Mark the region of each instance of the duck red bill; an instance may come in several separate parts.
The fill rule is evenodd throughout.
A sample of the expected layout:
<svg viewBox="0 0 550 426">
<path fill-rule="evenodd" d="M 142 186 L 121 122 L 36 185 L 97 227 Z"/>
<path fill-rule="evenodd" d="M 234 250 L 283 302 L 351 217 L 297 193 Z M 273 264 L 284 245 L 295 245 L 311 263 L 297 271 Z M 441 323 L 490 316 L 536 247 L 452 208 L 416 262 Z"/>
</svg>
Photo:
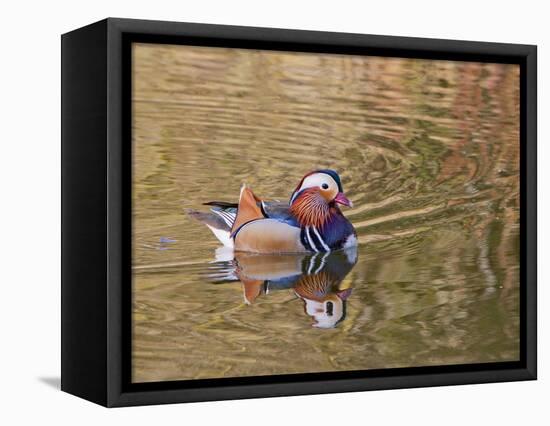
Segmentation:
<svg viewBox="0 0 550 426">
<path fill-rule="evenodd" d="M 339 291 L 336 293 L 339 298 L 344 301 L 348 299 L 352 292 L 352 289 L 350 288 L 347 289 Z"/>
<path fill-rule="evenodd" d="M 353 207 L 353 203 L 341 192 L 339 192 L 335 198 L 334 200 L 335 202 L 349 207 Z"/>
</svg>

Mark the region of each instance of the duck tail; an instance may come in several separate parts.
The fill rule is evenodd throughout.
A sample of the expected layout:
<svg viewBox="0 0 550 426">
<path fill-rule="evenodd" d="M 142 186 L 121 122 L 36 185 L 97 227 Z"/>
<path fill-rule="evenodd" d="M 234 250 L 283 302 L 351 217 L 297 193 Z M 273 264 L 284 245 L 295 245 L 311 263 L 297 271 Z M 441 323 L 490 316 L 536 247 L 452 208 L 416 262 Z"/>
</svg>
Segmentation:
<svg viewBox="0 0 550 426">
<path fill-rule="evenodd" d="M 230 236 L 231 232 L 231 227 L 226 218 L 218 212 L 211 212 L 207 213 L 191 209 L 187 209 L 187 214 L 191 217 L 206 225 L 224 246 L 232 248 L 234 247 L 233 240 Z"/>
<path fill-rule="evenodd" d="M 234 203 L 221 201 L 209 201 L 202 204 L 204 205 L 216 207 L 224 209 L 235 209 L 238 207 L 238 203 Z"/>
</svg>

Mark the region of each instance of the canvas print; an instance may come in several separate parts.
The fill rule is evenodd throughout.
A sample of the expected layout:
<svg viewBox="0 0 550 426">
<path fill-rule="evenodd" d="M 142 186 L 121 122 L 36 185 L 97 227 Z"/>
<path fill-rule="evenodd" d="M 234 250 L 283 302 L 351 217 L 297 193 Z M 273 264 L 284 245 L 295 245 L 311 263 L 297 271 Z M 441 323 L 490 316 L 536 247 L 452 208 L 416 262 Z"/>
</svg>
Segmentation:
<svg viewBox="0 0 550 426">
<path fill-rule="evenodd" d="M 519 65 L 148 43 L 132 43 L 132 294 L 131 381 L 137 383 L 483 363 L 519 360 Z"/>
</svg>

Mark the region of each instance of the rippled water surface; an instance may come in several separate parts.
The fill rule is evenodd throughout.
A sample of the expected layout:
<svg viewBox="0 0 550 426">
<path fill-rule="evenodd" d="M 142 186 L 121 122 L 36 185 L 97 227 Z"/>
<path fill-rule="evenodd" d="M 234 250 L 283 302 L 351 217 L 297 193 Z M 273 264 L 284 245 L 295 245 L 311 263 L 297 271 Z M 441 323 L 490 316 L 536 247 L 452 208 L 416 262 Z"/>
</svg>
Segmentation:
<svg viewBox="0 0 550 426">
<path fill-rule="evenodd" d="M 133 381 L 138 382 L 517 360 L 519 355 L 519 69 L 515 65 L 275 52 L 218 48 L 137 44 L 133 50 Z M 340 173 L 345 191 L 355 208 L 343 210 L 358 231 L 358 250 L 325 255 L 257 256 L 224 252 L 208 229 L 185 214 L 186 209 L 208 210 L 202 203 L 210 200 L 235 201 L 244 181 L 262 198 L 286 200 L 305 172 L 319 168 L 334 168 Z"/>
</svg>

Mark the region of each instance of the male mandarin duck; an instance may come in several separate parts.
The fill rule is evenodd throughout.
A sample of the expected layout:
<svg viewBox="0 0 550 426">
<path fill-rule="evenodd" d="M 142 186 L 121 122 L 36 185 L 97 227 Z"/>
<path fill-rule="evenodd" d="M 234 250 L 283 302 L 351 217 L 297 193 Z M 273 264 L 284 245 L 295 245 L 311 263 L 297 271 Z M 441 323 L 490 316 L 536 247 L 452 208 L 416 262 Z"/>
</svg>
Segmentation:
<svg viewBox="0 0 550 426">
<path fill-rule="evenodd" d="M 245 304 L 254 304 L 259 297 L 269 294 L 274 291 L 292 290 L 297 297 L 304 302 L 304 313 L 313 319 L 312 326 L 318 328 L 334 328 L 346 317 L 346 303 L 352 292 L 351 281 L 344 281 L 345 277 L 350 273 L 357 261 L 357 246 L 329 253 L 273 254 L 261 254 L 246 252 L 234 252 L 234 258 L 229 264 L 229 268 L 224 266 L 208 277 L 219 282 L 241 281 Z"/>
<path fill-rule="evenodd" d="M 263 201 L 254 195 L 251 189 L 242 185 L 238 204 L 222 202 L 209 202 L 204 204 L 212 206 L 211 213 L 207 213 L 191 210 L 189 214 L 205 224 L 224 245 L 238 251 L 268 253 L 329 252 L 357 245 L 356 233 L 354 227 L 342 213 L 339 204 L 351 207 L 352 203 L 344 194 L 340 177 L 334 170 L 324 169 L 306 174 L 292 193 L 289 203 Z"/>
</svg>

